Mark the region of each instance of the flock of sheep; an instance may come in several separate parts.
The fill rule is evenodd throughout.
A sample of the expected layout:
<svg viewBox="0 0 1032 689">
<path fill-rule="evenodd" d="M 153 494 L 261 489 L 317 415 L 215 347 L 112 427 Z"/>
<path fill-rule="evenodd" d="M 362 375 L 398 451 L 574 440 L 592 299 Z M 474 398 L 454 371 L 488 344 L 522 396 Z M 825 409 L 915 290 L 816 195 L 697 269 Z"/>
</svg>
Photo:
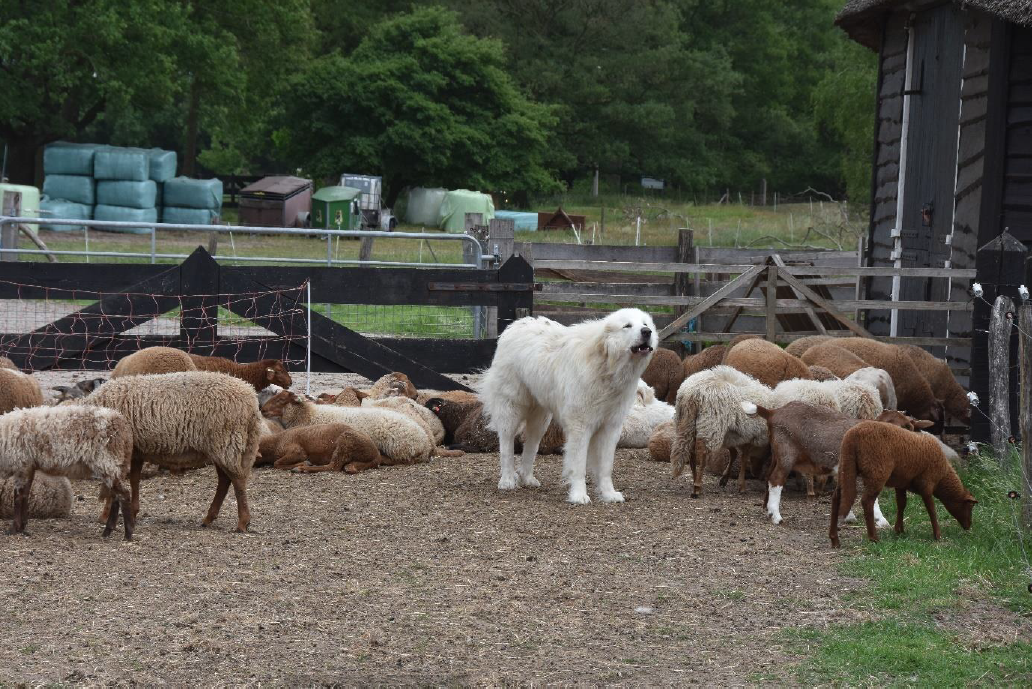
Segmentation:
<svg viewBox="0 0 1032 689">
<path fill-rule="evenodd" d="M 0 356 L 0 478 L 0 513 L 13 517 L 13 532 L 24 531 L 28 518 L 68 515 L 71 501 L 69 478 L 92 478 L 100 481 L 105 537 L 113 531 L 121 512 L 126 540 L 131 539 L 139 506 L 139 484 L 145 462 L 176 471 L 213 464 L 218 478 L 216 493 L 202 524 L 212 524 L 231 485 L 238 505 L 237 531 L 246 531 L 251 520 L 245 487 L 253 465 L 307 472 L 342 471 L 353 473 L 385 465 L 413 464 L 469 452 L 498 452 L 498 436 L 488 429 L 483 404 L 473 392 L 418 391 L 403 373 L 388 374 L 364 390 L 349 387 L 311 399 L 289 391 L 291 376 L 278 359 L 245 364 L 154 346 L 121 359 L 108 381 L 97 379 L 61 389 L 58 404 L 47 407 L 37 381 Z M 669 350 L 658 350 L 639 382 L 636 401 L 623 425 L 618 447 L 647 448 L 652 459 L 671 462 L 674 477 L 690 466 L 693 474 L 693 497 L 701 496 L 706 463 L 719 471 L 724 486 L 737 466 L 739 490 L 744 490 L 746 473 L 767 480 L 767 515 L 780 524 L 780 495 L 791 471 L 807 477 L 809 494 L 814 492 L 813 480 L 837 476 L 829 534 L 836 546 L 839 517 L 850 518 L 858 478 L 865 484 L 861 500 L 870 538 L 877 541 L 876 527 L 887 526 L 876 499 L 884 486 L 897 489 L 897 531 L 902 531 L 906 490 L 921 494 L 939 538 L 933 495 L 968 529 L 974 502 L 951 466 L 957 455 L 924 429 L 940 433 L 947 414 L 967 423 L 970 412 L 965 394 L 945 363 L 916 347 L 891 345 L 860 338 L 803 337 L 784 349 L 756 337 L 743 337 L 682 359 Z M 560 452 L 564 441 L 562 429 L 553 423 L 539 446 L 541 455 Z"/>
</svg>

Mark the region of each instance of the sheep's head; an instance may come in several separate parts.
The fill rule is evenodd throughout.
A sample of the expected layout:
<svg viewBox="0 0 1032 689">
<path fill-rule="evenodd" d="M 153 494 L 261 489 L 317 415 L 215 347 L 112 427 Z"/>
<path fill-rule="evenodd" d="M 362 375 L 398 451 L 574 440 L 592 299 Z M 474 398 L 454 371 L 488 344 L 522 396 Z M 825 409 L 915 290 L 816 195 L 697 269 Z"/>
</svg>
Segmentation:
<svg viewBox="0 0 1032 689">
<path fill-rule="evenodd" d="M 965 530 L 971 529 L 973 508 L 977 503 L 973 496 L 964 489 L 962 497 L 953 499 L 940 497 L 940 500 L 949 512 Z"/>
<path fill-rule="evenodd" d="M 337 396 L 332 393 L 322 393 L 317 396 L 316 400 L 315 400 L 317 404 L 333 404 Z"/>
<path fill-rule="evenodd" d="M 304 400 L 298 395 L 287 390 L 283 390 L 271 398 L 261 407 L 261 411 L 264 416 L 271 418 L 282 417 L 285 409 L 290 406 L 304 404 Z"/>
<path fill-rule="evenodd" d="M 380 380 L 387 383 L 387 389 L 384 396 L 394 396 L 407 397 L 413 399 L 417 397 L 418 392 L 407 375 L 400 372 L 392 372 Z"/>
<path fill-rule="evenodd" d="M 431 410 L 434 414 L 439 416 L 442 410 L 446 404 L 445 400 L 438 398 L 431 398 L 425 402 L 425 407 Z"/>
<path fill-rule="evenodd" d="M 885 410 L 874 420 L 886 423 L 912 431 L 920 431 L 932 427 L 934 422 L 927 420 L 913 418 L 895 410 Z"/>
<path fill-rule="evenodd" d="M 292 384 L 292 380 L 285 366 L 281 360 L 275 359 L 268 359 L 261 362 L 265 369 L 265 377 L 266 385 L 277 385 L 284 388 L 289 388 Z"/>
</svg>

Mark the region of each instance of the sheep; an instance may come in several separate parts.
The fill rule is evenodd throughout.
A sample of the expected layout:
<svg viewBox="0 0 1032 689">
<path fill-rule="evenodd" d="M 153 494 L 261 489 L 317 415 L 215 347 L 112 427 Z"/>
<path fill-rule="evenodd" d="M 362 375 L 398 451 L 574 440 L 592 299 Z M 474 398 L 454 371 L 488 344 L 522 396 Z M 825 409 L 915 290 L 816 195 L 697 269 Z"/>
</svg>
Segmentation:
<svg viewBox="0 0 1032 689">
<path fill-rule="evenodd" d="M 271 384 L 263 390 L 258 392 L 257 396 L 259 407 L 263 406 L 266 402 L 278 393 L 283 391 L 283 388 L 275 384 Z"/>
<path fill-rule="evenodd" d="M 497 452 L 499 448 L 498 434 L 488 429 L 484 418 L 482 402 L 476 399 L 459 400 L 443 397 L 435 397 L 427 400 L 424 405 L 439 418 L 445 430 L 445 441 L 449 447 L 473 453 L 488 452 Z M 522 446 L 518 441 L 516 451 L 522 451 Z"/>
<path fill-rule="evenodd" d="M 118 498 L 117 505 L 110 510 L 103 535 L 108 537 L 115 527 L 120 506 L 124 516 L 124 538 L 131 541 L 136 517 L 130 510 L 129 492 L 125 485 L 133 454 L 133 432 L 126 418 L 114 410 L 73 405 L 58 407 L 42 407 L 16 410 L 0 417 L 0 476 L 13 477 L 14 497 L 12 533 L 24 532 L 28 517 L 28 499 L 37 471 L 56 476 L 75 478 L 95 477 Z"/>
<path fill-rule="evenodd" d="M 367 396 L 377 399 L 394 396 L 401 396 L 416 399 L 418 392 L 407 375 L 399 372 L 393 372 L 385 375 L 375 381 L 372 387 L 367 390 L 363 391 Z"/>
<path fill-rule="evenodd" d="M 646 448 L 654 429 L 660 424 L 672 421 L 674 417 L 674 407 L 658 399 L 653 389 L 644 380 L 640 380 L 635 401 L 623 423 L 617 446 L 619 448 Z"/>
<path fill-rule="evenodd" d="M 0 369 L 19 370 L 12 360 L 4 356 L 0 356 Z"/>
<path fill-rule="evenodd" d="M 897 513 L 895 531 L 902 534 L 904 530 L 903 518 L 908 490 L 921 495 L 930 518 L 934 539 L 939 541 L 940 533 L 933 497 L 937 498 L 966 531 L 971 528 L 973 507 L 977 502 L 964 486 L 956 472 L 945 457 L 936 438 L 923 434 L 917 434 L 885 424 L 864 421 L 847 431 L 841 443 L 837 487 L 833 494 L 829 533 L 832 547 L 839 547 L 838 528 L 839 516 L 849 510 L 855 499 L 857 477 L 864 478 L 864 487 L 861 503 L 863 507 L 869 540 L 878 542 L 873 505 L 884 486 L 896 488 Z"/>
<path fill-rule="evenodd" d="M 132 512 L 135 517 L 139 509 L 139 484 L 143 463 L 147 462 L 173 469 L 191 468 L 213 464 L 218 478 L 217 490 L 202 525 L 209 526 L 217 518 L 230 484 L 234 488 L 238 513 L 237 532 L 246 532 L 250 523 L 250 514 L 246 491 L 246 484 L 258 452 L 259 439 L 264 425 L 253 387 L 237 378 L 219 373 L 189 371 L 145 376 L 132 376 L 109 381 L 83 400 L 83 404 L 110 408 L 121 412 L 128 420 L 133 432 L 134 442 L 130 479 L 132 490 Z"/>
<path fill-rule="evenodd" d="M 744 490 L 744 471 L 747 458 L 758 459 L 765 451 L 768 443 L 765 423 L 747 415 L 740 406 L 743 400 L 770 407 L 776 406 L 774 392 L 766 386 L 749 376 L 729 366 L 721 365 L 686 378 L 678 392 L 675 408 L 675 433 L 671 451 L 672 474 L 675 478 L 681 474 L 686 464 L 691 466 L 693 473 L 693 497 L 698 497 L 702 491 L 702 474 L 708 454 L 723 448 L 737 450 L 739 457 L 739 491 Z"/>
<path fill-rule="evenodd" d="M 830 370 L 822 366 L 812 365 L 808 367 L 811 375 L 812 379 L 817 381 L 838 380 L 839 378 Z"/>
<path fill-rule="evenodd" d="M 424 430 L 435 447 L 433 456 L 442 457 L 455 457 L 463 455 L 463 451 L 457 449 L 451 450 L 440 446 L 445 438 L 445 429 L 440 419 L 428 408 L 419 404 L 413 399 L 403 396 L 393 396 L 380 399 L 367 398 L 363 400 L 362 406 L 368 408 L 380 408 L 393 410 L 406 416 L 417 423 Z"/>
<path fill-rule="evenodd" d="M 480 401 L 476 393 L 464 390 L 437 391 L 435 390 L 424 390 L 417 393 L 416 401 L 420 404 L 426 406 L 428 401 L 432 399 L 437 398 L 448 401 L 467 403 L 475 403 Z"/>
<path fill-rule="evenodd" d="M 846 378 L 857 370 L 869 366 L 862 358 L 838 346 L 835 338 L 830 338 L 825 342 L 815 344 L 806 350 L 801 357 L 802 362 L 810 366 L 821 366 L 830 371 L 839 378 Z"/>
<path fill-rule="evenodd" d="M 673 350 L 659 348 L 655 352 L 647 367 L 642 375 L 642 380 L 654 390 L 656 399 L 672 404 L 676 398 L 677 391 L 684 379 L 685 375 L 681 359 Z"/>
<path fill-rule="evenodd" d="M 823 335 L 816 335 L 814 336 L 806 336 L 795 340 L 788 344 L 785 349 L 787 353 L 802 359 L 804 353 L 814 346 L 835 339 L 833 336 Z"/>
<path fill-rule="evenodd" d="M 868 384 L 855 380 L 839 380 L 835 381 L 828 381 L 821 384 L 834 393 L 838 402 L 838 409 L 851 418 L 866 420 L 872 420 L 879 416 L 885 410 L 877 390 Z"/>
<path fill-rule="evenodd" d="M 271 461 L 274 467 L 280 469 L 293 469 L 305 473 L 329 471 L 344 471 L 348 473 L 356 473 L 379 466 L 384 459 L 369 436 L 343 423 L 330 423 L 292 428 L 277 434 L 263 437 L 260 443 L 260 452 L 264 461 Z"/>
<path fill-rule="evenodd" d="M 42 406 L 44 402 L 42 391 L 38 383 L 30 374 L 26 374 L 14 369 L 0 368 L 0 416 L 15 409 Z"/>
<path fill-rule="evenodd" d="M 832 409 L 837 412 L 841 411 L 841 406 L 835 389 L 827 384 L 812 380 L 800 379 L 793 379 L 780 382 L 773 390 L 776 401 L 776 406 L 780 407 L 790 402 L 804 402 L 810 405 Z"/>
<path fill-rule="evenodd" d="M 835 344 L 855 354 L 871 366 L 885 370 L 892 379 L 899 409 L 914 417 L 934 421 L 933 432 L 940 432 L 943 420 L 943 405 L 935 396 L 930 385 L 902 347 L 864 338 L 840 338 Z"/>
<path fill-rule="evenodd" d="M 885 371 L 876 367 L 865 366 L 846 376 L 845 380 L 860 382 L 874 387 L 878 391 L 884 410 L 896 410 L 898 405 L 895 389 L 891 376 Z"/>
<path fill-rule="evenodd" d="M 288 391 L 283 391 L 268 401 L 262 408 L 263 414 L 270 417 L 280 417 L 287 429 L 323 423 L 344 423 L 370 436 L 385 459 L 383 464 L 409 464 L 428 461 L 435 448 L 433 442 L 422 427 L 410 418 L 396 411 L 381 408 L 345 407 L 334 405 L 318 405 Z"/>
<path fill-rule="evenodd" d="M 362 406 L 363 400 L 371 396 L 367 393 L 352 387 L 347 387 L 342 389 L 340 393 L 333 395 L 331 403 L 341 406 L 353 407 Z"/>
<path fill-rule="evenodd" d="M 70 403 L 74 402 L 87 396 L 107 380 L 103 378 L 94 378 L 79 381 L 70 386 L 55 386 L 50 389 L 58 393 L 55 404 Z"/>
<path fill-rule="evenodd" d="M 27 517 L 37 519 L 65 518 L 70 515 L 72 499 L 72 487 L 68 478 L 63 476 L 53 476 L 37 471 L 28 498 Z M 14 478 L 9 478 L 0 482 L 0 518 L 6 519 L 14 516 Z"/>
<path fill-rule="evenodd" d="M 920 347 L 913 345 L 900 345 L 930 385 L 936 398 L 943 401 L 946 411 L 955 418 L 966 425 L 970 425 L 971 410 L 967 396 L 967 392 L 960 386 L 948 364 L 944 361 L 939 359 Z"/>
<path fill-rule="evenodd" d="M 276 385 L 286 389 L 292 385 L 292 380 L 283 362 L 277 359 L 264 359 L 260 361 L 243 364 L 238 363 L 224 357 L 204 356 L 189 353 L 190 359 L 198 371 L 204 371 L 228 374 L 252 385 L 256 392 L 260 392 L 270 385 Z"/>
<path fill-rule="evenodd" d="M 669 462 L 671 458 L 671 452 L 675 431 L 675 424 L 672 420 L 663 423 L 656 427 L 653 432 L 648 441 L 648 447 L 650 458 L 656 461 Z"/>
<path fill-rule="evenodd" d="M 755 378 L 759 382 L 769 387 L 773 387 L 782 381 L 793 379 L 811 379 L 808 367 L 796 357 L 788 354 L 775 344 L 761 339 L 748 339 L 732 347 L 724 358 L 724 365 L 732 367 Z"/>
<path fill-rule="evenodd" d="M 696 354 L 685 357 L 682 363 L 685 378 L 689 377 L 704 370 L 710 369 L 721 364 L 729 348 L 727 345 L 714 345 L 704 349 Z"/>
<path fill-rule="evenodd" d="M 127 376 L 193 371 L 198 370 L 188 353 L 174 348 L 159 346 L 153 346 L 134 352 L 118 361 L 111 375 L 112 380 Z"/>
<path fill-rule="evenodd" d="M 768 485 L 765 503 L 768 515 L 775 525 L 781 523 L 780 496 L 789 474 L 794 470 L 811 476 L 833 476 L 838 470 L 839 451 L 844 433 L 863 421 L 826 407 L 799 402 L 790 402 L 776 409 L 768 409 L 750 402 L 742 402 L 743 410 L 750 415 L 756 414 L 766 421 L 771 452 L 771 468 L 767 478 Z M 913 430 L 931 425 L 928 421 L 914 422 L 898 412 L 886 410 L 876 420 Z M 880 523 L 887 524 L 876 506 L 876 515 Z"/>
</svg>

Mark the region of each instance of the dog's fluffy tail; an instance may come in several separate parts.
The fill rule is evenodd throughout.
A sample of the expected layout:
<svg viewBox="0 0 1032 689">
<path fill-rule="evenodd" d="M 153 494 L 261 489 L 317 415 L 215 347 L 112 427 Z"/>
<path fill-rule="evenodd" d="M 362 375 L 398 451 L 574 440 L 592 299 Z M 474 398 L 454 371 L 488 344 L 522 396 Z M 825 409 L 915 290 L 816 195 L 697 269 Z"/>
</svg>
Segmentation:
<svg viewBox="0 0 1032 689">
<path fill-rule="evenodd" d="M 690 465 L 694 474 L 696 464 L 695 449 L 696 440 L 697 420 L 699 409 L 699 402 L 695 395 L 688 395 L 678 401 L 675 418 L 675 431 L 671 451 L 672 476 L 676 478 L 682 473 L 686 465 Z"/>
</svg>

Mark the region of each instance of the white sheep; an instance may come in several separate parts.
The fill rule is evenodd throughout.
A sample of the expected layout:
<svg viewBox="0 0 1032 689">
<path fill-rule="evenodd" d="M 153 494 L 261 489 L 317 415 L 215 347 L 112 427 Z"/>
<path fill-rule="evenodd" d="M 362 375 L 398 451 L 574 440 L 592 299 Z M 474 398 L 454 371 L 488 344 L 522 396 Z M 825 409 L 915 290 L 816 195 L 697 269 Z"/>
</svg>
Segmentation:
<svg viewBox="0 0 1032 689">
<path fill-rule="evenodd" d="M 801 402 L 815 406 L 827 407 L 837 411 L 841 411 L 840 402 L 835 390 L 824 383 L 838 381 L 828 381 L 822 382 L 804 379 L 791 379 L 780 383 L 773 389 L 777 407 L 793 402 Z"/>
<path fill-rule="evenodd" d="M 147 462 L 173 469 L 193 468 L 214 464 L 218 479 L 217 491 L 202 525 L 208 526 L 216 519 L 230 484 L 234 489 L 238 510 L 237 531 L 245 532 L 251 522 L 246 492 L 246 484 L 256 457 L 264 422 L 260 413 L 254 388 L 246 382 L 222 373 L 193 371 L 152 375 L 133 375 L 109 381 L 84 400 L 84 404 L 119 410 L 128 419 L 134 438 L 133 460 L 130 475 L 133 515 L 139 510 L 139 481 L 143 463 Z"/>
<path fill-rule="evenodd" d="M 74 478 L 96 478 L 116 496 L 124 516 L 125 540 L 131 540 L 134 526 L 134 515 L 130 509 L 130 496 L 125 484 L 133 454 L 133 432 L 128 421 L 118 411 L 70 405 L 16 410 L 0 417 L 0 476 L 14 478 L 13 533 L 23 532 L 28 518 L 28 499 L 37 470 L 52 475 Z M 109 536 L 117 521 L 118 507 L 113 507 L 109 513 L 103 536 Z"/>
<path fill-rule="evenodd" d="M 624 421 L 617 447 L 622 448 L 646 448 L 653 431 L 660 425 L 673 419 L 675 414 L 674 406 L 656 399 L 654 389 L 643 381 L 639 379 L 637 395 L 635 402 Z"/>
<path fill-rule="evenodd" d="M 36 519 L 66 518 L 71 514 L 72 488 L 69 479 L 63 476 L 53 476 L 37 471 L 28 498 L 27 517 Z M 6 519 L 14 516 L 14 478 L 0 480 L 0 518 Z"/>
<path fill-rule="evenodd" d="M 897 398 L 894 385 L 891 376 L 882 369 L 868 366 L 858 369 L 845 378 L 845 380 L 860 382 L 872 386 L 878 391 L 881 401 L 884 410 L 897 410 Z"/>
<path fill-rule="evenodd" d="M 884 411 L 880 395 L 877 389 L 866 383 L 855 380 L 839 380 L 825 381 L 821 384 L 833 391 L 839 403 L 840 411 L 850 418 L 866 420 L 873 420 Z"/>
</svg>

